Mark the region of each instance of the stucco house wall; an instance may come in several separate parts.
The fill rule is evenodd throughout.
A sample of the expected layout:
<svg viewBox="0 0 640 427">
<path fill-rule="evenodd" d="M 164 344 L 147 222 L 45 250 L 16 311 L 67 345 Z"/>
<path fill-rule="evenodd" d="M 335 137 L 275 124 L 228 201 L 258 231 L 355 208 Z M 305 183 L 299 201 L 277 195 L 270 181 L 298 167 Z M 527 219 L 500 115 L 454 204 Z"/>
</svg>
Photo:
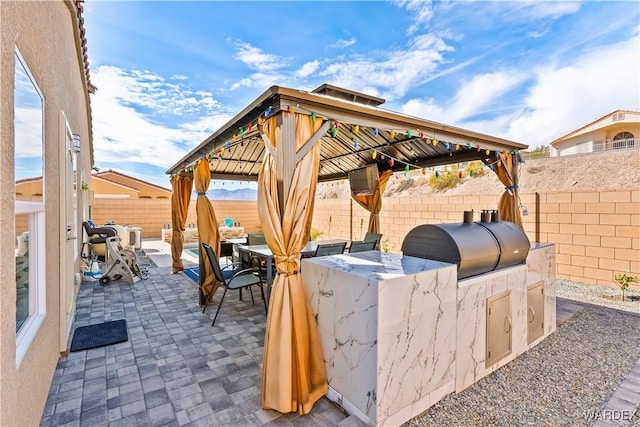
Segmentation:
<svg viewBox="0 0 640 427">
<path fill-rule="evenodd" d="M 109 170 L 105 171 L 102 171 L 92 176 L 92 180 L 96 181 L 100 178 L 132 188 L 139 190 L 138 198 L 149 198 L 154 199 L 158 198 L 163 199 L 170 199 L 171 197 L 172 190 L 136 178 L 113 170 Z M 100 193 L 96 191 L 96 195 Z"/>
<path fill-rule="evenodd" d="M 60 256 L 61 234 L 60 229 L 61 169 L 60 159 L 64 143 L 61 139 L 60 115 L 63 111 L 73 132 L 79 135 L 83 145 L 78 158 L 78 167 L 90 172 L 92 159 L 90 116 L 88 91 L 89 87 L 82 54 L 82 41 L 75 3 L 61 0 L 37 2 L 0 1 L 0 135 L 2 146 L 0 154 L 0 396 L 0 426 L 34 426 L 39 424 L 57 362 L 60 356 Z M 44 262 L 46 270 L 45 288 L 46 296 L 44 319 L 19 365 L 16 356 L 16 307 L 15 216 L 14 103 L 15 53 L 17 47 L 44 96 L 44 146 L 43 150 L 45 231 L 46 252 Z M 82 197 L 78 201 L 78 225 L 87 211 Z"/>
<path fill-rule="evenodd" d="M 610 143 L 618 135 L 624 132 L 632 135 L 635 140 L 635 146 L 638 146 L 640 139 L 640 112 L 629 110 L 615 110 L 555 140 L 550 143 L 550 153 L 551 157 L 594 152 L 603 149 L 610 149 L 614 147 L 607 146 L 603 148 L 603 144 Z"/>
<path fill-rule="evenodd" d="M 93 176 L 91 177 L 91 187 L 94 194 L 94 198 L 117 198 L 138 199 L 140 191 L 138 189 Z"/>
</svg>

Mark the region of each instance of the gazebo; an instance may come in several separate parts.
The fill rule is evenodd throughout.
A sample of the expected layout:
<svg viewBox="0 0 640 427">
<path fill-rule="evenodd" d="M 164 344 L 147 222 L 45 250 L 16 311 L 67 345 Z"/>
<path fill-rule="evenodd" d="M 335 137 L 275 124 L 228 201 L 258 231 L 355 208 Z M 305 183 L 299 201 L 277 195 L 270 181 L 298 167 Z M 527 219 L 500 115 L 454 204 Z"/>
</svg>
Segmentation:
<svg viewBox="0 0 640 427">
<path fill-rule="evenodd" d="M 327 380 L 317 328 L 307 300 L 300 268 L 300 252 L 309 238 L 317 182 L 346 179 L 349 173 L 372 164 L 377 164 L 380 176 L 377 189 L 370 195 L 353 197 L 371 213 L 369 231 L 377 232 L 382 192 L 391 173 L 478 160 L 489 166 L 506 188 L 499 204 L 500 218 L 522 226 L 518 205 L 517 151 L 528 147 L 523 144 L 383 109 L 384 99 L 325 84 L 310 92 L 277 86 L 272 86 L 223 126 L 167 170 L 174 189 L 172 206 L 174 273 L 181 270 L 182 235 L 193 181 L 197 192 L 197 219 L 201 242 L 206 242 L 221 252 L 215 214 L 205 194 L 211 179 L 258 181 L 258 208 L 266 241 L 274 256 L 278 273 L 273 283 L 266 329 L 262 373 L 261 405 L 265 408 L 286 412 L 308 413 L 316 401 L 327 392 Z M 211 273 L 201 259 L 201 300 L 217 289 Z"/>
</svg>

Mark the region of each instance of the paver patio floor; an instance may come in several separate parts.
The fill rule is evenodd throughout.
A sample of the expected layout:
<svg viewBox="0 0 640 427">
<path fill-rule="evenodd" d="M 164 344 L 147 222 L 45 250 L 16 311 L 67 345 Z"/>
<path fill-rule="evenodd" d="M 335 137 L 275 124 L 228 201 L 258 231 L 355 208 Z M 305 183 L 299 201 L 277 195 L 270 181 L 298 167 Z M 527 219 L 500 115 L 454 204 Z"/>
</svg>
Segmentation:
<svg viewBox="0 0 640 427">
<path fill-rule="evenodd" d="M 346 418 L 342 411 L 325 398 L 318 401 L 309 415 L 301 416 L 295 413 L 285 414 L 260 408 L 260 389 L 265 317 L 263 305 L 258 292 L 254 291 L 256 302 L 254 306 L 246 292 L 244 301 L 239 301 L 237 292 L 228 292 L 214 328 L 211 324 L 220 294 L 204 315 L 197 306 L 197 284 L 183 274 L 171 274 L 171 267 L 150 267 L 149 278 L 131 286 L 121 280 L 104 287 L 97 282 L 83 282 L 77 302 L 76 327 L 120 319 L 126 319 L 129 336 L 128 342 L 72 353 L 59 361 L 41 422 L 42 426 L 80 425 L 87 426 L 159 426 L 163 425 L 192 426 L 260 426 L 264 425 L 303 426 L 335 426 Z"/>
</svg>

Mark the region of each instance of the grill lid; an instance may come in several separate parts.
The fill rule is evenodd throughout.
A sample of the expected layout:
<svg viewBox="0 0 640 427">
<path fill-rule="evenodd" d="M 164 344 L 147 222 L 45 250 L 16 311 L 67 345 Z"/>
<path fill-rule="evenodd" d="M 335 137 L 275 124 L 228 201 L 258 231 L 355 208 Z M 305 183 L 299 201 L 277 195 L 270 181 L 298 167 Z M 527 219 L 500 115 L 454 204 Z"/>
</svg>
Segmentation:
<svg viewBox="0 0 640 427">
<path fill-rule="evenodd" d="M 402 251 L 404 255 L 411 256 L 456 264 L 458 268 L 458 280 L 486 273 L 494 270 L 524 263 L 529 251 L 530 244 L 526 234 L 512 222 L 502 222 L 453 223 L 445 224 L 426 224 L 417 226 L 408 233 L 402 244 Z"/>
</svg>

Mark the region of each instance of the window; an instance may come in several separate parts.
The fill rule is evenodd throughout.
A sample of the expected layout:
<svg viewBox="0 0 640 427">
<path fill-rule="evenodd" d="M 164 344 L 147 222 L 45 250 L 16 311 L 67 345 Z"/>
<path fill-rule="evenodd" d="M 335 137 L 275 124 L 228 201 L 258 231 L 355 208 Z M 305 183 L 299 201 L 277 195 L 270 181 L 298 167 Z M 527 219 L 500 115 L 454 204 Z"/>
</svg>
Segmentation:
<svg viewBox="0 0 640 427">
<path fill-rule="evenodd" d="M 612 116 L 612 121 L 617 121 L 624 120 L 625 118 L 625 114 L 624 112 L 620 112 L 618 113 L 614 113 Z"/>
<path fill-rule="evenodd" d="M 16 181 L 15 224 L 15 235 L 16 290 L 17 294 L 16 307 L 16 364 L 20 363 L 43 321 L 45 312 L 45 276 L 44 239 L 45 235 L 44 190 L 44 109 L 43 96 L 17 47 L 15 57 L 14 119 L 14 166 Z"/>
<path fill-rule="evenodd" d="M 619 140 L 623 140 L 634 139 L 634 135 L 632 133 L 628 132 L 621 132 L 617 134 L 613 137 L 613 139 L 614 141 Z"/>
</svg>

